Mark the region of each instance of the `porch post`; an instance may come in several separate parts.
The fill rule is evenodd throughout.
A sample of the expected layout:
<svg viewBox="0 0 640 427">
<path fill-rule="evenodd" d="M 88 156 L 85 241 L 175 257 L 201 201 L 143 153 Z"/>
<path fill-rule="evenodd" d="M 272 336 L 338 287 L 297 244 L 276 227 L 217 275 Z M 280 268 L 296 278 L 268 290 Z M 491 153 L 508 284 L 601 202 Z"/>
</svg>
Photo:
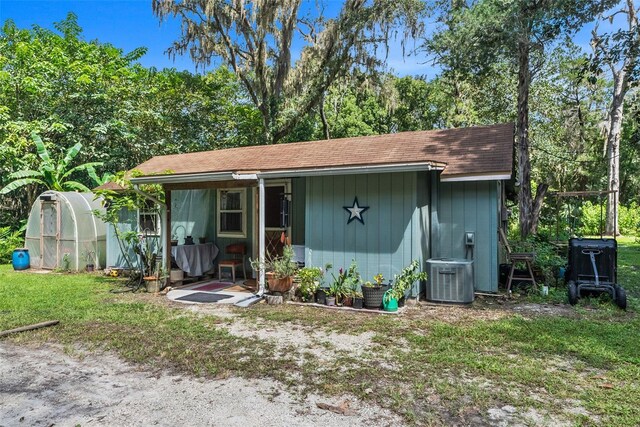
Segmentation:
<svg viewBox="0 0 640 427">
<path fill-rule="evenodd" d="M 260 177 L 258 181 L 259 193 L 259 255 L 260 263 L 264 266 L 265 256 L 265 192 L 264 179 Z M 259 294 L 262 295 L 265 291 L 265 271 L 262 267 L 259 272 Z"/>
<path fill-rule="evenodd" d="M 164 235 L 164 245 L 165 269 L 170 273 L 171 269 L 171 201 L 171 190 L 167 190 L 165 186 L 165 222 L 162 228 L 162 232 Z M 171 283 L 170 274 L 166 278 L 165 286 L 170 286 Z"/>
</svg>

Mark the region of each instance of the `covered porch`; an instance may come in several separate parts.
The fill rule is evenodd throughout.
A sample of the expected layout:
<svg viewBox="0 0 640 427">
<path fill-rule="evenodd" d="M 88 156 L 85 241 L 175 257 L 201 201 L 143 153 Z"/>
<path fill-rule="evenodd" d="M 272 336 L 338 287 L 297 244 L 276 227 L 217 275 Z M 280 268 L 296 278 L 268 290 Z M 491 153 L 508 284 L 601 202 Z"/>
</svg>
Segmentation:
<svg viewBox="0 0 640 427">
<path fill-rule="evenodd" d="M 162 185 L 165 195 L 161 231 L 162 250 L 164 265 L 178 266 L 184 273 L 189 282 L 214 278 L 218 281 L 231 282 L 231 268 L 218 268 L 222 260 L 237 259 L 242 264 L 235 268 L 236 284 L 246 284 L 248 289 L 254 286 L 261 295 L 264 291 L 264 272 L 261 276 L 251 268 L 250 259 L 262 259 L 266 256 L 280 254 L 285 242 L 292 245 L 300 263 L 304 263 L 305 215 L 305 177 L 285 177 L 263 178 L 254 173 L 230 173 L 226 174 L 203 174 L 199 176 L 182 177 L 174 175 L 162 175 L 133 178 L 132 183 L 137 186 L 150 183 Z M 226 252 L 229 247 L 244 249 L 244 254 Z M 197 283 L 189 283 L 188 287 L 197 287 Z"/>
</svg>

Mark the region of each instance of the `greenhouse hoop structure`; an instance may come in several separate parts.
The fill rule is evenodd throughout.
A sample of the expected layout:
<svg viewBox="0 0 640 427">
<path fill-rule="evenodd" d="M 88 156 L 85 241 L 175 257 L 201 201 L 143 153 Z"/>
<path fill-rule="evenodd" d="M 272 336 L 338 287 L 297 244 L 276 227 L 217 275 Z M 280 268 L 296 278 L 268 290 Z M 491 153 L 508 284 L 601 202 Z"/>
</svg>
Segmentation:
<svg viewBox="0 0 640 427">
<path fill-rule="evenodd" d="M 100 200 L 92 193 L 46 191 L 40 195 L 33 205 L 27 223 L 25 245 L 29 252 L 32 267 L 47 269 L 83 270 L 89 264 L 93 264 L 96 270 L 105 266 L 106 246 L 106 224 L 94 214 L 94 211 L 105 212 Z"/>
</svg>

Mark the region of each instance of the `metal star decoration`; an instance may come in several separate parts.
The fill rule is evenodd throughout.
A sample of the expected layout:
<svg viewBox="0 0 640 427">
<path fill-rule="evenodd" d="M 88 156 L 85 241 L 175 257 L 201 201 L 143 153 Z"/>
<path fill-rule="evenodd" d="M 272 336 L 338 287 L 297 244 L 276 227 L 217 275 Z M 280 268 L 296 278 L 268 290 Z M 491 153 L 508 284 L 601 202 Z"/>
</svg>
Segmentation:
<svg viewBox="0 0 640 427">
<path fill-rule="evenodd" d="M 342 206 L 350 215 L 348 219 L 347 224 L 351 223 L 354 219 L 359 221 L 364 225 L 364 221 L 362 215 L 365 211 L 369 209 L 369 206 L 359 206 L 357 197 L 355 196 L 354 201 L 352 206 Z"/>
</svg>

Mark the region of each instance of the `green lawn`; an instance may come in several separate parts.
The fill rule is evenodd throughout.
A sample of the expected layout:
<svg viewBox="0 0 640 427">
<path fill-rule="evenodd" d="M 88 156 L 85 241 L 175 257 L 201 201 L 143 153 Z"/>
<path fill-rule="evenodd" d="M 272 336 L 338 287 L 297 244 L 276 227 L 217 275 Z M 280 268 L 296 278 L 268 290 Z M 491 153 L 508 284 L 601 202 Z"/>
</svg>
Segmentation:
<svg viewBox="0 0 640 427">
<path fill-rule="evenodd" d="M 600 300 L 584 300 L 567 315 L 523 315 L 499 305 L 475 304 L 471 309 L 415 309 L 402 316 L 373 316 L 329 311 L 291 305 L 271 306 L 260 304 L 249 309 L 233 309 L 234 318 L 190 312 L 145 294 L 112 294 L 113 280 L 94 275 L 31 274 L 13 272 L 9 266 L 0 266 L 0 330 L 52 319 L 61 320 L 60 326 L 14 335 L 8 339 L 18 343 L 58 342 L 73 352 L 79 345 L 86 350 L 113 350 L 126 360 L 153 368 L 167 368 L 193 375 L 220 377 L 231 375 L 277 379 L 299 393 L 318 392 L 334 396 L 349 393 L 391 409 L 403 415 L 408 422 L 419 424 L 460 424 L 479 417 L 486 421 L 487 409 L 511 405 L 523 411 L 535 410 L 552 420 L 567 420 L 576 425 L 640 426 L 640 346 L 640 320 L 638 315 L 640 248 L 633 238 L 620 240 L 620 283 L 628 289 L 631 307 L 626 313 Z M 337 350 L 334 360 L 319 360 L 312 351 L 293 346 L 282 349 L 266 339 L 233 336 L 226 328 L 232 322 L 260 325 L 269 330 L 287 329 L 356 335 L 367 332 L 375 343 L 362 355 Z M 569 407 L 580 407 L 585 411 L 567 412 Z M 448 311 L 457 315 L 446 317 Z"/>
</svg>

